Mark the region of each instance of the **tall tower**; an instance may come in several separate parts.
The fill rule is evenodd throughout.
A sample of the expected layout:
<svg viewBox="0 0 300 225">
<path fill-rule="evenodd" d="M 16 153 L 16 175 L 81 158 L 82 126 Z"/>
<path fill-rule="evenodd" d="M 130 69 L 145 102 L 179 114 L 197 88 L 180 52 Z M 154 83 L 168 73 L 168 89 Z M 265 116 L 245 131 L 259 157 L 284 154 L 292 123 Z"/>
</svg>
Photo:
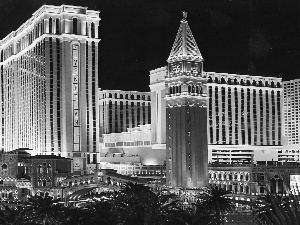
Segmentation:
<svg viewBox="0 0 300 225">
<path fill-rule="evenodd" d="M 177 187 L 184 187 L 189 188 L 207 186 L 208 164 L 207 122 L 207 103 L 206 87 L 207 79 L 203 72 L 203 59 L 186 20 L 187 13 L 183 11 L 183 18 L 168 60 L 168 72 L 165 80 L 166 90 L 166 114 L 167 120 L 166 124 L 167 172 L 167 185 Z"/>
<path fill-rule="evenodd" d="M 99 11 L 88 10 L 84 7 L 63 5 L 59 6 L 44 5 L 39 9 L 23 24 L 16 30 L 7 35 L 4 39 L 0 40 L 0 95 L 3 104 L 0 108 L 1 124 L 0 136 L 5 136 L 0 144 L 6 152 L 20 148 L 26 148 L 33 149 L 32 154 L 43 155 L 59 155 L 73 159 L 73 171 L 75 175 L 80 175 L 96 168 L 96 157 L 99 150 L 99 128 L 97 123 L 99 119 L 98 106 L 98 44 L 100 40 L 98 37 Z"/>
</svg>

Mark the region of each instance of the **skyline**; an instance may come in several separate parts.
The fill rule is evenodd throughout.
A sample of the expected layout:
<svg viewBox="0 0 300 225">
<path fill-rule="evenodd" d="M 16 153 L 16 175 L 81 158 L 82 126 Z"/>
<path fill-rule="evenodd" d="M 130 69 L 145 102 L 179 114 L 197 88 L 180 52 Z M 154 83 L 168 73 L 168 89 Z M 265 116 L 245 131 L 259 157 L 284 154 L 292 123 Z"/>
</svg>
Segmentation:
<svg viewBox="0 0 300 225">
<path fill-rule="evenodd" d="M 204 71 L 212 72 L 229 73 L 251 75 L 281 77 L 285 80 L 300 78 L 298 74 L 300 57 L 299 53 L 300 21 L 299 15 L 300 3 L 293 1 L 279 1 L 275 3 L 270 1 L 249 1 L 245 2 L 237 1 L 192 1 L 188 3 L 181 1 L 166 2 L 154 1 L 110 1 L 106 0 L 98 2 L 88 0 L 83 3 L 89 10 L 100 10 L 100 21 L 99 76 L 99 87 L 103 89 L 113 89 L 137 91 L 149 91 L 149 71 L 167 65 L 166 61 L 171 51 L 182 17 L 182 11 L 188 11 L 187 19 L 200 51 L 204 58 Z M 43 4 L 57 5 L 66 4 L 83 6 L 82 2 L 75 0 L 62 1 L 53 0 L 24 2 L 19 0 L 8 0 L 0 3 L 0 18 L 2 22 L 0 26 L 0 40 L 24 23 Z"/>
</svg>

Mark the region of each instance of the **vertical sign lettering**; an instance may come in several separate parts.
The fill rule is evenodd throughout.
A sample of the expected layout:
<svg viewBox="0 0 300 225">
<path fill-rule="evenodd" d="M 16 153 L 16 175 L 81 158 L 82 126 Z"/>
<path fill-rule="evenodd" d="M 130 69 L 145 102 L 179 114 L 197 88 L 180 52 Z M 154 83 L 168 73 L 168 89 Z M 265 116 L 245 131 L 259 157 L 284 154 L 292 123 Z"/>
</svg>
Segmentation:
<svg viewBox="0 0 300 225">
<path fill-rule="evenodd" d="M 79 113 L 80 115 L 79 108 L 79 103 L 78 96 L 80 84 L 79 83 L 79 78 L 80 74 L 79 73 L 80 69 L 79 67 L 80 63 L 79 58 L 79 45 L 77 44 L 73 44 L 72 47 L 72 76 L 73 96 L 73 146 L 73 150 L 76 151 L 80 151 L 80 122 Z"/>
</svg>

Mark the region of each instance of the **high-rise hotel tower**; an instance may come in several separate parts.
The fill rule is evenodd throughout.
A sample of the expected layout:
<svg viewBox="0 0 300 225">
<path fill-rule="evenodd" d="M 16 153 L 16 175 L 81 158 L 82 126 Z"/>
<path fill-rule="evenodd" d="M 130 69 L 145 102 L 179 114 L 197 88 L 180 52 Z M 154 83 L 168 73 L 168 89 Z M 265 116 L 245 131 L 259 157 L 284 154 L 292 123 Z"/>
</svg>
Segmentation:
<svg viewBox="0 0 300 225">
<path fill-rule="evenodd" d="M 183 13 L 183 18 L 174 43 L 172 50 L 168 59 L 168 71 L 165 79 L 166 91 L 166 128 L 167 166 L 166 170 L 167 185 L 191 188 L 196 187 L 202 187 L 207 184 L 208 164 L 207 121 L 207 105 L 206 88 L 207 78 L 202 74 L 203 59 L 186 20 L 186 13 Z"/>
<path fill-rule="evenodd" d="M 87 168 L 86 157 L 91 157 L 98 152 L 99 130 L 97 123 L 99 114 L 98 109 L 98 46 L 99 40 L 98 36 L 99 12 L 90 10 L 84 7 L 68 6 L 69 5 L 55 6 L 44 5 L 34 13 L 32 17 L 17 29 L 0 41 L 0 51 L 1 57 L 0 61 L 1 71 L 0 90 L 2 103 L 1 112 L 2 118 L 0 131 L 4 138 L 0 141 L 5 151 L 21 148 L 28 148 L 33 149 L 34 154 L 53 154 L 73 158 L 74 174 L 83 174 Z"/>
</svg>

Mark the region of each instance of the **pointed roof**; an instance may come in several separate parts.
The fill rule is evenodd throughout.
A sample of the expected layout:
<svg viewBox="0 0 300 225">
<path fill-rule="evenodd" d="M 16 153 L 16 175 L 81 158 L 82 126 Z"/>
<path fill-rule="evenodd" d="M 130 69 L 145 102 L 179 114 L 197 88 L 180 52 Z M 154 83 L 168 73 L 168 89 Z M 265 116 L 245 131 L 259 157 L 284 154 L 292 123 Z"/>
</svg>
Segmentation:
<svg viewBox="0 0 300 225">
<path fill-rule="evenodd" d="M 183 18 L 180 25 L 179 29 L 177 33 L 176 38 L 174 43 L 170 54 L 167 61 L 169 63 L 176 61 L 185 60 L 199 61 L 203 61 L 203 58 L 198 47 L 189 27 L 188 23 L 186 19 L 187 15 L 187 12 L 183 12 Z"/>
</svg>

